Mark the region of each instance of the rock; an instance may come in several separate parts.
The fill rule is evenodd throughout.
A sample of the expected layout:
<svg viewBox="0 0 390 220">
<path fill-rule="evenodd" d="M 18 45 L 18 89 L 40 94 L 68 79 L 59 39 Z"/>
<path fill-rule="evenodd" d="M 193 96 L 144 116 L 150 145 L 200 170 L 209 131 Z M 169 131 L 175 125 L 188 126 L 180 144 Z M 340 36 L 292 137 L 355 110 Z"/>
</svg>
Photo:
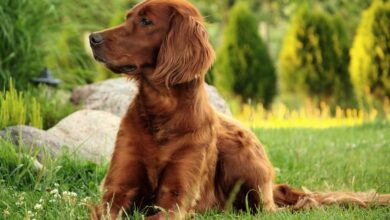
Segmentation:
<svg viewBox="0 0 390 220">
<path fill-rule="evenodd" d="M 92 110 L 82 110 L 74 113 L 65 118 L 52 128 L 47 131 L 47 133 L 60 138 L 61 140 L 65 140 L 70 143 L 69 148 L 70 152 L 75 152 L 86 159 L 97 162 L 101 162 L 110 158 L 113 151 L 117 132 L 120 122 L 120 118 L 117 116 L 107 112 Z"/>
<path fill-rule="evenodd" d="M 38 155 L 38 160 L 41 161 L 46 151 L 51 155 L 58 156 L 65 152 L 68 152 L 78 157 L 92 161 L 97 163 L 101 163 L 109 160 L 113 151 L 117 132 L 120 121 L 119 117 L 107 112 L 91 110 L 82 110 L 74 113 L 65 118 L 52 128 L 46 131 L 26 126 L 17 126 L 9 127 L 0 132 L 1 138 L 8 138 L 17 145 L 25 147 L 32 151 L 43 149 Z"/>
<path fill-rule="evenodd" d="M 206 89 L 208 96 L 209 101 L 216 111 L 217 111 L 226 115 L 231 116 L 232 114 L 229 107 L 224 99 L 221 97 L 216 88 L 210 85 L 206 84 Z"/>
<path fill-rule="evenodd" d="M 32 162 L 32 166 L 37 170 L 41 170 L 43 169 L 43 165 L 35 158 L 31 156 L 28 154 L 20 154 L 20 153 L 16 155 L 20 158 L 26 158 Z"/>
<path fill-rule="evenodd" d="M 37 160 L 33 158 L 32 159 L 34 168 L 38 170 L 42 170 L 43 169 L 43 165 Z"/>
<path fill-rule="evenodd" d="M 84 103 L 85 110 L 78 111 L 61 120 L 58 124 L 46 131 L 27 126 L 17 126 L 9 127 L 0 132 L 0 137 L 4 138 L 8 138 L 17 145 L 25 147 L 30 151 L 34 152 L 40 149 L 45 150 L 38 153 L 38 161 L 42 161 L 45 152 L 54 156 L 58 156 L 65 152 L 69 152 L 76 156 L 98 163 L 109 160 L 113 151 L 117 132 L 120 123 L 120 119 L 125 113 L 129 104 L 132 100 L 138 91 L 135 82 L 127 80 L 126 78 L 116 78 L 99 83 L 85 86 L 74 90 L 71 100 L 75 103 Z M 214 87 L 207 85 L 206 88 L 209 95 L 209 99 L 214 107 L 219 111 L 229 115 L 231 114 L 229 109 Z"/>
<path fill-rule="evenodd" d="M 25 147 L 27 152 L 39 152 L 37 156 L 38 160 L 42 160 L 43 156 L 44 156 L 44 152 L 49 153 L 49 155 L 58 155 L 61 151 L 61 147 L 67 144 L 67 143 L 56 136 L 52 134 L 48 134 L 46 131 L 31 127 L 22 125 L 16 126 L 9 127 L 1 131 L 0 132 L 0 137 L 11 140 L 14 144 L 18 146 Z M 45 151 L 40 151 L 43 149 Z"/>
<path fill-rule="evenodd" d="M 76 104 L 83 103 L 84 109 L 89 109 L 106 111 L 121 117 L 125 114 L 129 104 L 136 94 L 138 90 L 136 85 L 133 81 L 129 81 L 127 78 L 121 77 L 123 78 L 116 78 L 97 83 L 79 87 L 73 90 L 71 98 L 71 101 Z"/>
<path fill-rule="evenodd" d="M 138 92 L 137 86 L 135 82 L 124 77 L 121 77 L 81 87 L 74 89 L 72 94 L 71 101 L 76 104 L 80 103 L 84 103 L 83 109 L 89 109 L 100 110 L 110 112 L 120 117 L 121 117 L 125 114 L 129 104 Z M 225 114 L 230 116 L 231 114 L 230 110 L 225 101 L 218 93 L 217 91 L 213 86 L 207 85 L 206 89 L 209 96 L 209 100 L 213 107 L 218 111 Z"/>
</svg>

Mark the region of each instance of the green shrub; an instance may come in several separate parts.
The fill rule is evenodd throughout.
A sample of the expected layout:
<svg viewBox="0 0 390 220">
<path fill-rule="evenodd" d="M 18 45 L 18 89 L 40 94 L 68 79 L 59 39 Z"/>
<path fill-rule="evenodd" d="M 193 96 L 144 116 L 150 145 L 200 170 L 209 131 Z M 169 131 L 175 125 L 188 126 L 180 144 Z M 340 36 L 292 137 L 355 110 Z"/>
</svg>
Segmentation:
<svg viewBox="0 0 390 220">
<path fill-rule="evenodd" d="M 110 4 L 104 4 L 99 0 L 71 0 L 65 1 L 51 0 L 55 2 L 56 14 L 49 25 L 52 35 L 47 41 L 47 47 L 50 52 L 46 58 L 46 62 L 55 75 L 63 81 L 62 87 L 66 89 L 71 89 L 75 86 L 84 84 L 91 83 L 97 80 L 102 80 L 114 76 L 110 72 L 95 61 L 89 53 L 89 44 L 87 40 L 89 32 L 99 31 L 117 24 L 123 22 L 125 12 L 127 8 L 128 1 L 124 0 L 119 0 L 111 1 Z"/>
<path fill-rule="evenodd" d="M 325 101 L 332 105 L 335 104 L 343 104 L 342 101 L 350 99 L 351 87 L 347 68 L 349 59 L 348 54 L 348 40 L 342 21 L 338 17 L 330 15 L 318 10 L 309 10 L 307 6 L 303 6 L 293 19 L 291 24 L 290 29 L 285 37 L 281 51 L 279 55 L 279 72 L 281 80 L 281 86 L 284 93 L 296 93 L 311 98 L 316 104 L 321 101 Z"/>
<path fill-rule="evenodd" d="M 56 90 L 42 85 L 37 87 L 28 86 L 25 92 L 19 92 L 14 88 L 14 84 L 12 80 L 9 81 L 10 88 L 6 91 L 0 92 L 0 130 L 6 127 L 14 125 L 29 125 L 38 128 L 48 129 L 52 127 L 65 117 L 76 111 L 79 108 L 69 102 L 70 93 L 63 90 Z"/>
<path fill-rule="evenodd" d="M 257 24 L 255 19 L 247 5 L 243 2 L 237 2 L 230 12 L 227 25 L 224 32 L 224 38 L 220 49 L 218 52 L 217 59 L 214 70 L 215 83 L 219 90 L 225 93 L 232 92 L 241 96 L 243 100 L 250 99 L 261 102 L 267 106 L 271 103 L 276 91 L 276 77 L 274 67 L 266 46 L 259 36 L 257 30 Z"/>
<path fill-rule="evenodd" d="M 0 19 L 1 23 L 0 28 L 0 88 L 4 87 L 9 88 L 8 79 L 12 76 L 15 80 L 15 88 L 24 90 L 33 77 L 40 73 L 44 66 L 45 54 L 44 44 L 46 38 L 47 30 L 45 26 L 45 20 L 50 19 L 54 9 L 51 0 L 41 0 L 37 1 L 25 0 L 0 0 Z"/>
<path fill-rule="evenodd" d="M 33 97 L 30 99 L 26 99 L 23 92 L 18 92 L 14 87 L 13 81 L 9 80 L 9 91 L 0 92 L 0 129 L 8 126 L 17 125 L 22 125 L 27 124 L 34 127 L 42 128 L 42 119 L 40 111 L 40 107 L 35 98 Z"/>
<path fill-rule="evenodd" d="M 351 61 L 349 69 L 356 96 L 359 98 L 360 103 L 371 102 L 370 97 L 376 97 L 379 101 L 383 101 L 385 97 L 390 97 L 390 1 L 385 2 L 381 1 L 374 1 L 370 7 L 363 13 L 350 53 L 351 57 Z"/>
<path fill-rule="evenodd" d="M 25 90 L 32 78 L 38 75 L 45 66 L 49 67 L 57 78 L 61 79 L 63 88 L 70 89 L 75 86 L 105 79 L 114 75 L 97 63 L 89 54 L 87 39 L 88 33 L 104 29 L 122 22 L 127 8 L 139 1 L 115 0 L 105 5 L 99 0 L 41 0 L 37 1 L 25 0 L 1 0 L 0 5 L 0 42 L 2 42 L 0 46 L 0 87 L 8 88 L 8 78 L 12 76 L 15 80 L 15 85 L 18 90 Z"/>
<path fill-rule="evenodd" d="M 74 112 L 78 110 L 78 107 L 69 102 L 70 96 L 69 92 L 65 90 L 52 89 L 46 86 L 41 85 L 36 88 L 29 88 L 25 95 L 27 100 L 35 99 L 38 104 L 39 104 L 40 108 L 40 113 L 43 117 L 43 129 L 48 129 L 52 127 L 57 124 L 60 120 Z"/>
</svg>

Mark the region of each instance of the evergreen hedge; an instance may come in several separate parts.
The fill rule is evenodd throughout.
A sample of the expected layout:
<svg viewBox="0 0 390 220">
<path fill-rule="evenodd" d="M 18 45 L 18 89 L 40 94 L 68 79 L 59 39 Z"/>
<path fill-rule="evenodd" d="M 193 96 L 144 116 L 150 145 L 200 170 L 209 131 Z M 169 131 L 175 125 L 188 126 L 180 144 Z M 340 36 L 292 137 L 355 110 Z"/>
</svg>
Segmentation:
<svg viewBox="0 0 390 220">
<path fill-rule="evenodd" d="M 276 76 L 274 66 L 267 50 L 266 46 L 258 34 L 257 23 L 247 4 L 243 2 L 237 2 L 230 11 L 227 25 L 225 28 L 223 42 L 217 54 L 217 60 L 214 69 L 215 84 L 219 90 L 226 94 L 232 92 L 242 97 L 243 101 L 250 99 L 255 101 L 262 102 L 265 106 L 269 106 L 276 92 Z"/>
<path fill-rule="evenodd" d="M 373 96 L 382 101 L 385 97 L 390 98 L 390 1 L 385 2 L 381 1 L 374 1 L 370 7 L 363 13 L 352 47 L 350 51 L 351 61 L 349 69 L 353 85 L 354 85 L 356 95 L 360 101 L 369 101 L 369 98 Z"/>
<path fill-rule="evenodd" d="M 336 16 L 332 16 L 323 12 L 318 10 L 314 11 L 303 6 L 293 19 L 289 31 L 285 37 L 279 57 L 279 72 L 281 80 L 281 85 L 283 92 L 293 92 L 298 93 L 310 98 L 316 103 L 323 101 L 333 104 L 339 103 L 344 100 L 349 99 L 352 89 L 350 82 L 348 71 L 348 64 L 349 60 L 348 51 L 348 40 L 342 21 Z"/>
</svg>

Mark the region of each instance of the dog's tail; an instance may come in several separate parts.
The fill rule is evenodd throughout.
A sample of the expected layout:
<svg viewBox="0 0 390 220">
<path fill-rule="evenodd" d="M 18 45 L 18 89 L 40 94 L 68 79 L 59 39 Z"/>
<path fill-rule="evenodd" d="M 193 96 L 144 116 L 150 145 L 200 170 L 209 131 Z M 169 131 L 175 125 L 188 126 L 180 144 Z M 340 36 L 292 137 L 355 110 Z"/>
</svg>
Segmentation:
<svg viewBox="0 0 390 220">
<path fill-rule="evenodd" d="M 390 205 L 390 194 L 379 194 L 375 192 L 311 192 L 307 190 L 301 190 L 295 189 L 285 184 L 275 184 L 273 188 L 274 201 L 278 207 L 289 207 L 294 210 L 311 209 L 309 208 L 321 207 L 334 204 L 343 205 L 357 205 L 363 207 L 367 207 L 371 205 Z"/>
</svg>

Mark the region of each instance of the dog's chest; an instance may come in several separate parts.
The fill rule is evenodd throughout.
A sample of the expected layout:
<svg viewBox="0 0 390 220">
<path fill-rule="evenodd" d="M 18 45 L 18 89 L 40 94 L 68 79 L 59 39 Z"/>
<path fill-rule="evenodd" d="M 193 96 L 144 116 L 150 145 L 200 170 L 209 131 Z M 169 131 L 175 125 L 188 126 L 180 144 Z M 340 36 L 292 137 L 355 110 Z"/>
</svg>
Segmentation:
<svg viewBox="0 0 390 220">
<path fill-rule="evenodd" d="M 157 189 L 159 179 L 161 179 L 161 174 L 162 176 L 164 170 L 172 159 L 172 155 L 174 154 L 174 150 L 168 150 L 166 146 L 155 145 L 154 147 L 150 149 L 150 148 L 145 152 L 144 153 L 143 157 L 146 170 L 148 179 L 153 191 Z"/>
</svg>

